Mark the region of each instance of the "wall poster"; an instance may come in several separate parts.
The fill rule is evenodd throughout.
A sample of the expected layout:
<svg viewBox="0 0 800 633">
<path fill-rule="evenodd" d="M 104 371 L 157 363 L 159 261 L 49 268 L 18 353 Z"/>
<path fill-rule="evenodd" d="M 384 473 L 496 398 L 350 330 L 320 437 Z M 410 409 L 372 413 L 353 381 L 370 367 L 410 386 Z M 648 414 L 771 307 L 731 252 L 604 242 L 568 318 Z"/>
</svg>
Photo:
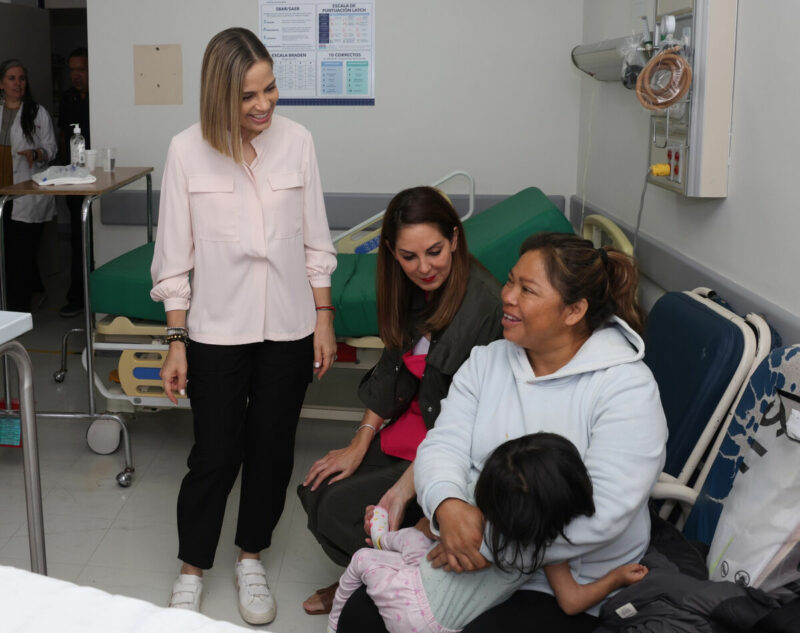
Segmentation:
<svg viewBox="0 0 800 633">
<path fill-rule="evenodd" d="M 374 105 L 375 0 L 363 0 L 355 2 L 290 2 L 286 0 L 259 0 L 259 29 L 258 33 L 274 60 L 274 70 L 280 95 L 279 105 Z"/>
</svg>

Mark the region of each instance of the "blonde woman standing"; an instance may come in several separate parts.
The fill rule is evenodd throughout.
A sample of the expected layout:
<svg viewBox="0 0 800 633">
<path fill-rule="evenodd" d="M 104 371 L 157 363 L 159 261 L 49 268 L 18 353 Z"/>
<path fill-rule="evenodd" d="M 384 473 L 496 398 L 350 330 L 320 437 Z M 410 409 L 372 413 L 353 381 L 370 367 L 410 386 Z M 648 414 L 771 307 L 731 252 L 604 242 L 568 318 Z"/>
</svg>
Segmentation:
<svg viewBox="0 0 800 633">
<path fill-rule="evenodd" d="M 169 605 L 199 611 L 203 570 L 212 567 L 228 496 L 241 467 L 242 475 L 236 542 L 240 550 L 235 570 L 240 612 L 247 623 L 264 624 L 274 620 L 276 608 L 260 558 L 281 515 L 292 467 L 295 432 L 302 402 L 313 371 L 320 377 L 331 367 L 336 353 L 329 281 L 337 263 L 328 227 L 313 142 L 307 129 L 274 113 L 278 95 L 271 56 L 258 38 L 247 29 L 233 28 L 218 33 L 208 44 L 202 63 L 200 122 L 173 138 L 168 152 L 161 192 L 159 229 L 152 268 L 154 300 L 163 301 L 167 317 L 169 350 L 161 375 L 166 395 L 175 403 L 177 394 L 188 394 L 194 418 L 194 442 L 178 499 L 179 559 L 183 562 Z"/>
</svg>

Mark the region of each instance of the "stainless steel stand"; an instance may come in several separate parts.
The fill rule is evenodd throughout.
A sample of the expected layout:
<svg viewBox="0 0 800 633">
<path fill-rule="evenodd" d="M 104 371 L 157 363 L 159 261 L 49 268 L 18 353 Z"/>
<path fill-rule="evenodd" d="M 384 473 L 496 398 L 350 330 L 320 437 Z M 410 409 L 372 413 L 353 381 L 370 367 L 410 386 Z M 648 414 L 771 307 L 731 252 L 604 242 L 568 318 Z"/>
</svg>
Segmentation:
<svg viewBox="0 0 800 633">
<path fill-rule="evenodd" d="M 19 412 L 21 428 L 25 492 L 27 513 L 28 535 L 32 572 L 47 575 L 40 475 L 39 467 L 36 416 L 34 405 L 32 368 L 30 358 L 27 352 L 19 342 L 12 340 L 0 345 L 0 352 L 5 360 L 10 356 L 18 370 L 20 393 L 20 408 Z"/>
</svg>

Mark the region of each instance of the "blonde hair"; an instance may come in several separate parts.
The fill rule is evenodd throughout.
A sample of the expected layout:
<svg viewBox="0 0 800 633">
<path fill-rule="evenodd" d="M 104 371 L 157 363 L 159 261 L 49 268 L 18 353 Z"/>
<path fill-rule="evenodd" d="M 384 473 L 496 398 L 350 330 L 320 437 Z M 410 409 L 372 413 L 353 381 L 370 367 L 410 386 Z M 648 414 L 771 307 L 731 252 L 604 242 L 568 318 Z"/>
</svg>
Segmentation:
<svg viewBox="0 0 800 633">
<path fill-rule="evenodd" d="M 203 138 L 216 150 L 238 163 L 243 161 L 243 155 L 241 133 L 241 106 L 243 91 L 244 77 L 252 65 L 259 61 L 266 61 L 273 67 L 273 61 L 268 51 L 255 34 L 246 29 L 237 27 L 224 30 L 214 36 L 208 44 L 203 57 L 201 76 L 200 121 Z"/>
</svg>

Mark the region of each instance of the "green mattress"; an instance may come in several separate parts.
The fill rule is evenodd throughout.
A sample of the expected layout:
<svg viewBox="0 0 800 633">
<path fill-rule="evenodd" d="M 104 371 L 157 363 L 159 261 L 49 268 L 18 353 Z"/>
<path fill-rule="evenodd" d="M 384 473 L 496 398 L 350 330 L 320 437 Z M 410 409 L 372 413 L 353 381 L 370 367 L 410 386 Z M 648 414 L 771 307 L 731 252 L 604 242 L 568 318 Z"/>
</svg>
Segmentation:
<svg viewBox="0 0 800 633">
<path fill-rule="evenodd" d="M 154 242 L 143 245 L 116 258 L 99 267 L 90 274 L 90 291 L 93 312 L 127 316 L 132 318 L 164 322 L 166 319 L 163 304 L 154 302 L 150 297 L 152 283 L 150 272 L 154 249 Z"/>
<path fill-rule="evenodd" d="M 463 222 L 470 252 L 502 283 L 506 282 L 510 270 L 517 261 L 520 247 L 525 238 L 535 233 L 546 232 L 574 233 L 572 226 L 565 216 L 549 199 L 542 191 L 534 187 L 529 187 Z"/>
<path fill-rule="evenodd" d="M 505 282 L 509 270 L 517 260 L 519 248 L 523 240 L 533 233 L 545 231 L 574 233 L 570 223 L 555 205 L 537 188 L 531 186 L 463 222 L 470 250 L 501 282 Z M 91 291 L 93 311 L 163 322 L 165 318 L 162 304 L 153 302 L 149 295 L 151 287 L 150 270 L 154 245 L 150 243 L 135 249 L 105 264 L 91 273 Z M 338 267 L 332 278 L 332 297 L 336 308 L 335 329 L 337 336 L 365 336 L 378 334 L 375 289 L 376 254 L 338 254 Z"/>
</svg>

